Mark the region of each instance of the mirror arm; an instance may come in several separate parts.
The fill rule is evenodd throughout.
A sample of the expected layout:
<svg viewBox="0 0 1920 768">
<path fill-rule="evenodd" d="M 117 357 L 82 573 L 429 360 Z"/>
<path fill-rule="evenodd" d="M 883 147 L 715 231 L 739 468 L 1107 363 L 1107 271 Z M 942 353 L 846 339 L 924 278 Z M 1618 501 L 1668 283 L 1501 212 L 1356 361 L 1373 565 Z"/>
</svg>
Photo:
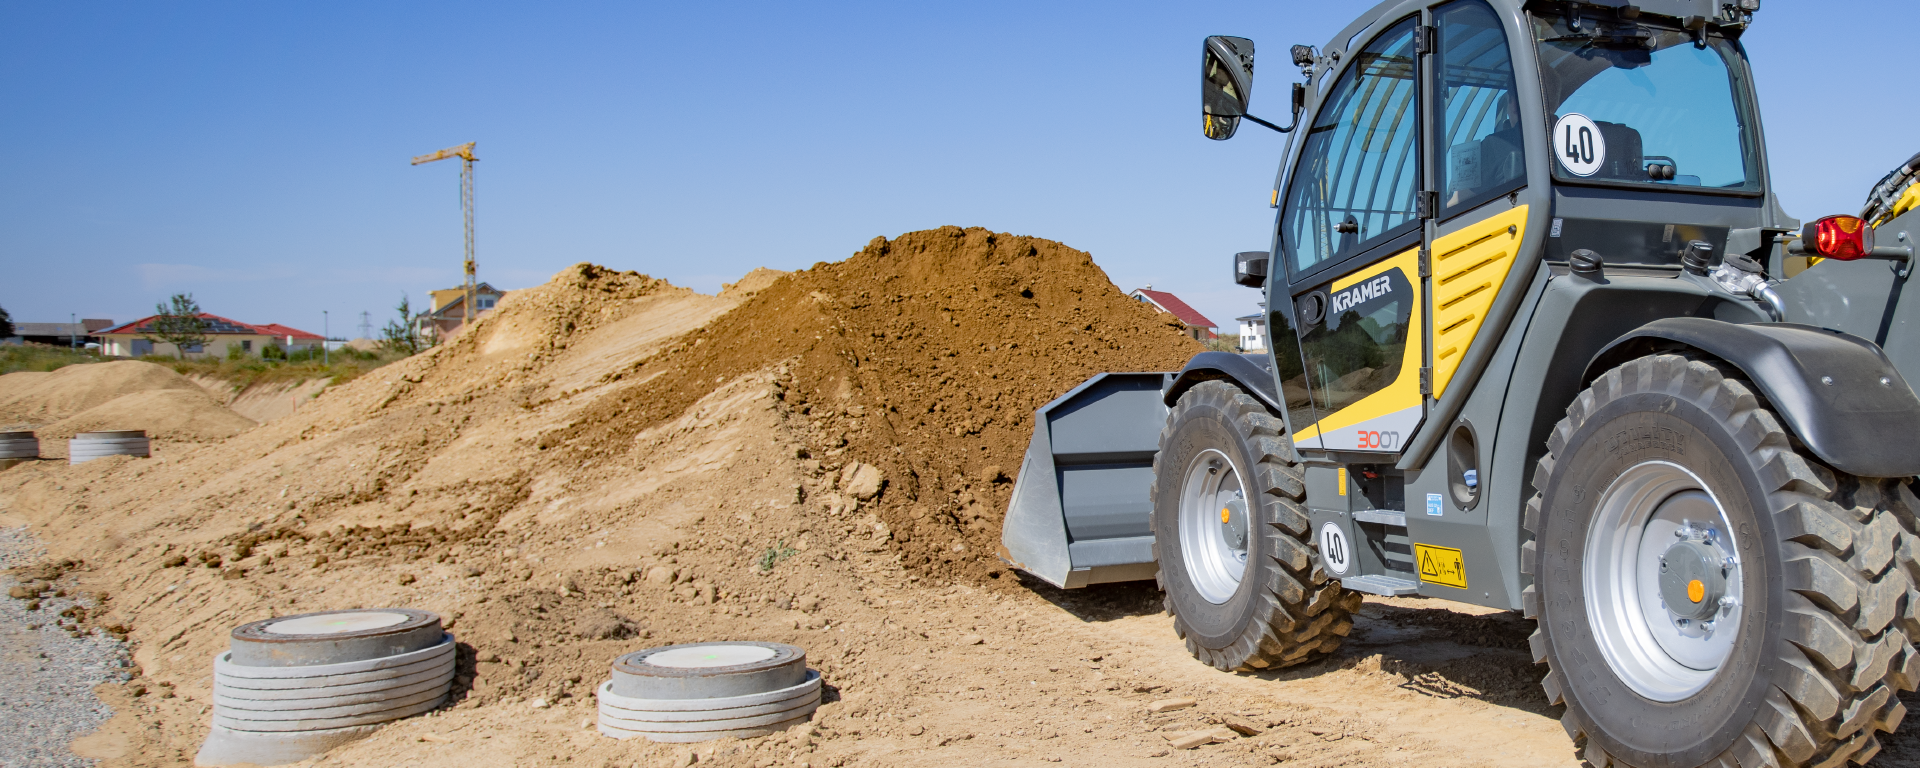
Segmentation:
<svg viewBox="0 0 1920 768">
<path fill-rule="evenodd" d="M 1299 113 L 1295 112 L 1293 119 L 1293 124 L 1286 127 L 1282 127 L 1249 114 L 1244 114 L 1240 116 L 1250 121 L 1281 133 L 1288 133 L 1297 128 Z"/>
</svg>

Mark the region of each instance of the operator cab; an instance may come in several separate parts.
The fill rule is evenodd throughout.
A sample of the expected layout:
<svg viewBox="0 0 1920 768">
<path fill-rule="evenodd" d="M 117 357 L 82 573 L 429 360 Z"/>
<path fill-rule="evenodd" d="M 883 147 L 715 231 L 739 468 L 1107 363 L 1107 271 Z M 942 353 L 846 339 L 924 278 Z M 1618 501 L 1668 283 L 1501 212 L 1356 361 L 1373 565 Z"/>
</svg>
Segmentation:
<svg viewBox="0 0 1920 768">
<path fill-rule="evenodd" d="M 1393 461 L 1453 382 L 1528 236 L 1544 242 L 1538 258 L 1560 266 L 1582 247 L 1600 254 L 1607 265 L 1657 276 L 1677 276 L 1688 248 L 1705 242 L 1714 261 L 1730 250 L 1765 262 L 1774 235 L 1796 225 L 1769 204 L 1762 139 L 1747 61 L 1738 41 L 1752 9 L 1695 0 L 1654 0 L 1637 6 L 1553 1 L 1452 0 L 1387 6 L 1343 31 L 1321 51 L 1295 45 L 1293 55 L 1307 82 L 1295 90 L 1293 139 L 1272 199 L 1279 212 L 1266 278 L 1274 366 L 1296 445 L 1341 461 Z M 1243 118 L 1283 130 L 1246 112 L 1252 91 L 1253 41 L 1215 36 L 1205 46 L 1203 109 L 1209 138 L 1228 139 Z"/>
</svg>

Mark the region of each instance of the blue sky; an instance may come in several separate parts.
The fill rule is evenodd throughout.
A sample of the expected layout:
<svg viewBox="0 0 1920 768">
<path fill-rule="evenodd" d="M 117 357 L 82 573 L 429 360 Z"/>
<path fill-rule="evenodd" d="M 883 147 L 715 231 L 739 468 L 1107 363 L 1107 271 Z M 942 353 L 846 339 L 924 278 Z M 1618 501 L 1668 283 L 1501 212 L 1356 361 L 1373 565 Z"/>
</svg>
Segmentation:
<svg viewBox="0 0 1920 768">
<path fill-rule="evenodd" d="M 1181 295 L 1221 324 L 1253 310 L 1258 293 L 1229 283 L 1230 253 L 1267 247 L 1273 214 L 1266 202 L 1285 137 L 1248 125 L 1233 142 L 1208 142 L 1198 132 L 1196 54 L 1204 34 L 1250 35 L 1262 50 L 1254 113 L 1283 118 L 1287 44 L 1322 44 L 1368 4 L 1323 2 L 862 4 L 32 3 L 5 0 L 0 7 L 0 298 L 16 321 L 64 321 L 71 315 L 132 320 L 174 291 L 191 291 L 214 314 L 319 331 L 325 309 L 336 336 L 354 337 L 361 310 L 383 323 L 400 297 L 458 283 L 460 246 L 456 163 L 409 167 L 410 156 L 477 140 L 480 277 L 503 289 L 529 286 L 580 260 L 641 271 L 707 292 L 757 266 L 791 269 L 850 255 L 872 237 L 952 224 L 1047 237 L 1087 251 L 1126 290 L 1148 283 Z M 1801 217 L 1857 210 L 1871 182 L 1919 149 L 1904 127 L 1920 123 L 1920 102 L 1891 95 L 1904 87 L 1894 51 L 1910 50 L 1911 9 L 1891 2 L 1852 5 L 1769 0 L 1746 43 L 1755 60 L 1777 187 L 1789 212 Z"/>
</svg>

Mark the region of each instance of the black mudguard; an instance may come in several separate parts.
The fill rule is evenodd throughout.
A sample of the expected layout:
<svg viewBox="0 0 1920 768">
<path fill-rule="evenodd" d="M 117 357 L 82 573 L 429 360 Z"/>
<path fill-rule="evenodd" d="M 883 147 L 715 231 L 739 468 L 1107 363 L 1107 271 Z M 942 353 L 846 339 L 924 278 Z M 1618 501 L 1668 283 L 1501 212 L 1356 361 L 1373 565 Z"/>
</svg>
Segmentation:
<svg viewBox="0 0 1920 768">
<path fill-rule="evenodd" d="M 1203 352 L 1193 357 L 1174 378 L 1173 382 L 1164 392 L 1163 403 L 1171 408 L 1183 393 L 1200 382 L 1221 379 L 1232 380 L 1278 413 L 1286 412 L 1278 394 L 1270 366 L 1270 359 L 1265 355 L 1244 355 L 1227 352 Z"/>
<path fill-rule="evenodd" d="M 1703 318 L 1669 318 L 1652 322 L 1613 342 L 1590 362 L 1583 382 L 1590 382 L 1626 360 L 1685 347 L 1709 354 L 1740 370 L 1813 454 L 1839 471 L 1866 477 L 1910 477 L 1920 473 L 1920 399 L 1878 346 L 1857 336 L 1818 327 L 1788 323 L 1738 324 Z"/>
</svg>

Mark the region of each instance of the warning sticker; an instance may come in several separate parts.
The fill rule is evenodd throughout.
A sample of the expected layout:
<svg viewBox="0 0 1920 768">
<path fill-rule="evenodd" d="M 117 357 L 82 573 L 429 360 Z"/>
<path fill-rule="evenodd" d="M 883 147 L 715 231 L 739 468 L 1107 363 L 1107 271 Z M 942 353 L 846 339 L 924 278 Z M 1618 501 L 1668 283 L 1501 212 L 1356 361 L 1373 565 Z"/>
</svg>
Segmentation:
<svg viewBox="0 0 1920 768">
<path fill-rule="evenodd" d="M 1461 551 L 1457 549 L 1415 543 L 1414 550 L 1421 581 L 1464 589 L 1468 588 Z"/>
</svg>

